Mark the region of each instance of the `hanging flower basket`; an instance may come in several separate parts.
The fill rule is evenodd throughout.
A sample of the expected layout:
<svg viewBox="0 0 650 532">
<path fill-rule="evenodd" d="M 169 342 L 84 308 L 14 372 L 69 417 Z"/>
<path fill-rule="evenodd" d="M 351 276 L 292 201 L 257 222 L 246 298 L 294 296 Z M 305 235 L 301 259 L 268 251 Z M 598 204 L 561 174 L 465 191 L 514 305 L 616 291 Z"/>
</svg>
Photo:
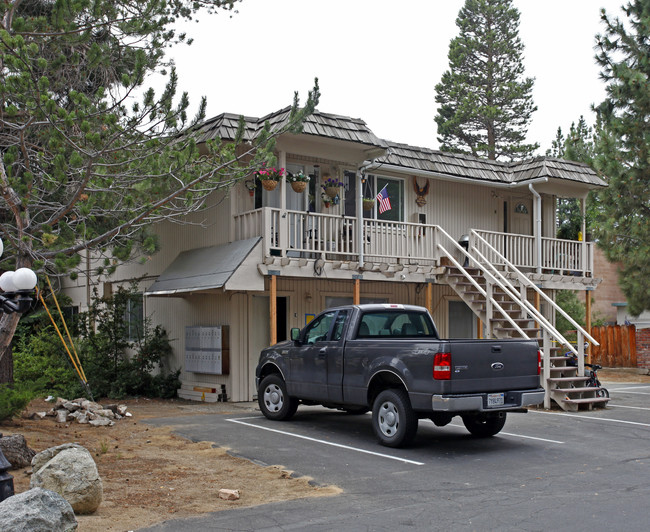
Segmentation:
<svg viewBox="0 0 650 532">
<path fill-rule="evenodd" d="M 364 198 L 363 201 L 363 210 L 366 211 L 370 211 L 374 208 L 375 200 L 373 199 L 368 199 Z"/>
<path fill-rule="evenodd" d="M 268 191 L 273 191 L 276 187 L 278 183 L 278 181 L 267 179 L 263 180 L 262 179 L 261 182 L 264 189 Z"/>
<path fill-rule="evenodd" d="M 307 182 L 305 181 L 291 181 L 291 186 L 294 191 L 298 193 L 301 193 L 305 191 L 307 187 Z"/>
<path fill-rule="evenodd" d="M 325 193 L 331 198 L 332 198 L 336 197 L 339 193 L 339 187 L 335 187 L 331 186 L 332 187 L 326 187 L 325 189 Z"/>
</svg>

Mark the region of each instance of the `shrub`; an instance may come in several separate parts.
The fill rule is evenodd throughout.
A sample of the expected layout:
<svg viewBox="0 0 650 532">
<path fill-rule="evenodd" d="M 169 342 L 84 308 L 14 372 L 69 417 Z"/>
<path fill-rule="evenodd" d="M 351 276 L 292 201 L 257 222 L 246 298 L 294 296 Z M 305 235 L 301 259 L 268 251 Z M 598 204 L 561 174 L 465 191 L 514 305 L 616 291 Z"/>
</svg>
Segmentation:
<svg viewBox="0 0 650 532">
<path fill-rule="evenodd" d="M 1 422 L 12 417 L 24 409 L 34 396 L 30 389 L 20 386 L 4 384 L 0 384 L 0 422 Z"/>
</svg>

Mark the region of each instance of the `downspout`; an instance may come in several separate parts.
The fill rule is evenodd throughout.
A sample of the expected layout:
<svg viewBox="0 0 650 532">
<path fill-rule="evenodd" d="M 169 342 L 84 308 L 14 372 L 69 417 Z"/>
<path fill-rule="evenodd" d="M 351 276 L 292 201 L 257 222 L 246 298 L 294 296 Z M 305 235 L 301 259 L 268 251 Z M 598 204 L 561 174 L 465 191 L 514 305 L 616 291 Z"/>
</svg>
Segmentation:
<svg viewBox="0 0 650 532">
<path fill-rule="evenodd" d="M 542 233 L 542 219 L 541 215 L 542 211 L 542 203 L 541 196 L 534 188 L 532 183 L 529 184 L 529 189 L 535 198 L 535 207 L 534 212 L 536 217 L 535 224 L 535 233 L 536 253 L 537 273 L 541 273 L 542 245 L 541 237 Z"/>
<path fill-rule="evenodd" d="M 366 171 L 371 168 L 380 166 L 376 158 L 371 161 L 359 167 L 356 173 L 358 194 L 356 200 L 357 224 L 357 240 L 359 247 L 358 253 L 359 255 L 359 262 L 358 267 L 360 271 L 364 267 L 364 252 L 363 229 L 363 185 L 362 180 Z M 388 151 L 386 155 L 390 152 Z"/>
</svg>

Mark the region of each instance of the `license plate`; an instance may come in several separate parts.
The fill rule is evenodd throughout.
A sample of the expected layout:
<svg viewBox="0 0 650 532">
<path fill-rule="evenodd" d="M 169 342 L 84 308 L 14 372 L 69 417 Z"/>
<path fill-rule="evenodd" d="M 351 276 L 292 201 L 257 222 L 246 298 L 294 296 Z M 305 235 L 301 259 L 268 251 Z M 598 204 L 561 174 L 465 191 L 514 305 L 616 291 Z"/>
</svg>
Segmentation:
<svg viewBox="0 0 650 532">
<path fill-rule="evenodd" d="M 493 394 L 488 394 L 487 397 L 487 405 L 488 407 L 492 407 L 503 406 L 504 404 L 504 393 L 495 393 Z"/>
</svg>

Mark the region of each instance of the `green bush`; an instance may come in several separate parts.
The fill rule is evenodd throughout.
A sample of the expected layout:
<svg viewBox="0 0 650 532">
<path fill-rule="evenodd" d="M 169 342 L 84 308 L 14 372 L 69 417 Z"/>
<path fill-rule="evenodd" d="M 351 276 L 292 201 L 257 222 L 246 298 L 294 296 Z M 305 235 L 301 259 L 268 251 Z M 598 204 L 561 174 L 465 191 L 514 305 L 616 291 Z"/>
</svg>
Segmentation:
<svg viewBox="0 0 650 532">
<path fill-rule="evenodd" d="M 34 396 L 31 390 L 19 386 L 4 384 L 0 384 L 0 422 L 10 418 L 22 411 L 24 409 Z"/>
<path fill-rule="evenodd" d="M 151 327 L 145 319 L 143 336 L 139 341 L 131 342 L 126 340 L 127 330 L 124 318 L 129 300 L 134 294 L 134 289 L 120 289 L 110 298 L 95 299 L 89 313 L 84 315 L 81 328 L 83 337 L 80 343 L 82 361 L 90 387 L 94 394 L 99 397 L 105 396 L 117 399 L 129 396 L 142 396 L 170 398 L 176 396 L 176 391 L 180 386 L 180 370 L 168 371 L 165 364 L 171 355 L 172 351 L 166 331 L 160 326 Z"/>
</svg>

